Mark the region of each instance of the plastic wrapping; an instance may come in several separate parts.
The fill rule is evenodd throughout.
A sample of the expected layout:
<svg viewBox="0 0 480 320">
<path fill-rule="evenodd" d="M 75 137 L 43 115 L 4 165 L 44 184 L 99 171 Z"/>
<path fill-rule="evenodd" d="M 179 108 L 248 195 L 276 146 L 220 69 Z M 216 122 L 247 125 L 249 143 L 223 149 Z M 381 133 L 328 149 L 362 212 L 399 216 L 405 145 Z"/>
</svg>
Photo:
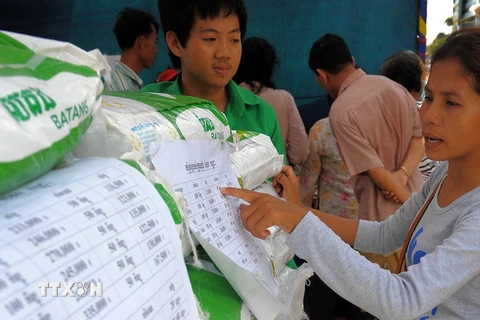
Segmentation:
<svg viewBox="0 0 480 320">
<path fill-rule="evenodd" d="M 304 310 L 303 300 L 305 291 L 305 283 L 314 273 L 310 266 L 306 263 L 305 263 L 297 269 L 284 268 L 277 278 L 280 288 L 279 297 L 287 306 L 290 310 L 290 315 L 280 315 L 274 320 L 298 320 L 309 319 Z"/>
<path fill-rule="evenodd" d="M 278 316 L 276 320 L 294 320 L 309 319 L 303 310 L 303 300 L 305 289 L 305 282 L 313 275 L 313 271 L 306 262 L 297 269 L 293 269 L 287 266 L 288 262 L 293 258 L 294 254 L 292 250 L 285 243 L 289 235 L 275 225 L 267 229 L 272 234 L 261 242 L 268 253 L 272 268 L 272 273 L 280 287 L 279 296 L 280 300 L 289 308 L 291 314 Z M 252 190 L 258 192 L 265 193 L 282 199 L 268 180 Z"/>
<path fill-rule="evenodd" d="M 234 139 L 234 151 L 230 156 L 232 167 L 239 180 L 242 187 L 250 190 L 260 185 L 266 180 L 280 173 L 283 166 L 284 156 L 279 154 L 269 137 L 263 134 L 243 131 L 236 131 L 233 133 Z"/>
<path fill-rule="evenodd" d="M 271 265 L 272 273 L 276 278 L 286 266 L 287 263 L 293 258 L 294 254 L 292 250 L 285 244 L 288 236 L 283 230 L 276 226 L 273 226 L 267 229 L 272 234 L 265 239 L 261 241 L 268 255 Z M 280 197 L 273 187 L 269 181 L 265 181 L 259 186 L 253 189 L 254 191 L 268 194 L 278 198 Z"/>
</svg>

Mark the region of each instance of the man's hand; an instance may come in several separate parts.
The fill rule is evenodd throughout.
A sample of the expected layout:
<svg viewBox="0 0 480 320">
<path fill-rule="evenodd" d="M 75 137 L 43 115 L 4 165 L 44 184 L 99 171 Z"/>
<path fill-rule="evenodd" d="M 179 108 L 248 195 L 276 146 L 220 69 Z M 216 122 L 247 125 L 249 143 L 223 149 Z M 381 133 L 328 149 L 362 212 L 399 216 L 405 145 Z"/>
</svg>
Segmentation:
<svg viewBox="0 0 480 320">
<path fill-rule="evenodd" d="M 275 189 L 279 195 L 286 199 L 287 201 L 302 207 L 301 197 L 300 194 L 299 181 L 292 167 L 290 166 L 284 166 L 281 173 L 276 176 L 273 180 L 272 185 Z"/>
<path fill-rule="evenodd" d="M 408 181 L 408 177 L 405 172 L 405 171 L 401 169 L 392 173 L 392 176 L 399 182 L 402 187 L 406 188 L 407 183 Z M 393 191 L 384 190 L 382 193 L 385 199 L 396 203 L 400 203 L 399 199 L 398 198 Z"/>
<path fill-rule="evenodd" d="M 270 234 L 267 228 L 274 226 L 278 226 L 287 233 L 291 233 L 294 229 L 308 212 L 307 208 L 297 206 L 291 203 L 280 200 L 270 195 L 242 189 L 232 188 L 222 188 L 221 191 L 224 196 L 232 196 L 243 199 L 251 205 L 240 204 L 241 216 L 242 220 L 245 227 L 253 236 L 264 239 Z"/>
<path fill-rule="evenodd" d="M 408 182 L 408 178 L 409 178 L 404 170 L 400 169 L 392 173 L 392 174 L 397 181 L 399 182 L 402 187 L 406 187 L 406 186 Z"/>
</svg>

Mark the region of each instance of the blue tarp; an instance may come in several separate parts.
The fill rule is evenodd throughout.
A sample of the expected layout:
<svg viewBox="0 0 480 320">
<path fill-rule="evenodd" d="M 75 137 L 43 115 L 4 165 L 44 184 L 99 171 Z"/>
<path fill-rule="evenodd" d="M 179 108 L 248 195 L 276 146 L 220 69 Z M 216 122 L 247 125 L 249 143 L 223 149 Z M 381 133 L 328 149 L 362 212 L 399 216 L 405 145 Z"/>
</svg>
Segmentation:
<svg viewBox="0 0 480 320">
<path fill-rule="evenodd" d="M 246 36 L 258 36 L 265 37 L 276 46 L 281 62 L 276 78 L 277 86 L 291 92 L 295 97 L 298 104 L 308 103 L 323 93 L 314 81 L 313 76 L 307 65 L 308 53 L 313 42 L 323 34 L 329 32 L 337 33 L 345 38 L 358 64 L 369 73 L 378 73 L 378 67 L 385 58 L 396 51 L 405 49 L 416 50 L 416 42 L 418 18 L 418 0 L 245 0 L 249 16 Z M 3 29 L 71 42 L 87 50 L 98 48 L 106 54 L 120 54 L 119 49 L 112 31 L 117 13 L 124 5 L 150 11 L 158 18 L 158 14 L 155 0 L 104 0 L 100 1 L 86 0 L 19 0 L 17 1 L 3 1 L 0 5 L 0 29 Z M 146 83 L 152 82 L 156 77 L 157 72 L 163 70 L 170 64 L 164 41 L 159 40 L 159 53 L 153 70 L 144 70 L 141 75 Z"/>
</svg>

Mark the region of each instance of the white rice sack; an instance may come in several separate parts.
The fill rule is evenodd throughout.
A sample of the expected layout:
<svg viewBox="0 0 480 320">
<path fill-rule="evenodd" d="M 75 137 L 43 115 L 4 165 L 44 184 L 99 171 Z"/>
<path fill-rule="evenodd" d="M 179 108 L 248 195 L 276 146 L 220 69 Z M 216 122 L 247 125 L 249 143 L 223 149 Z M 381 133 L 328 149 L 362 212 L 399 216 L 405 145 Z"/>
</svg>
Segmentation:
<svg viewBox="0 0 480 320">
<path fill-rule="evenodd" d="M 230 156 L 232 168 L 239 180 L 242 187 L 250 190 L 260 185 L 266 180 L 280 173 L 284 162 L 284 156 L 279 154 L 269 137 L 263 134 L 243 131 L 237 131 L 233 133 L 234 137 L 234 151 Z"/>
<path fill-rule="evenodd" d="M 0 141 L 0 194 L 8 191 L 47 172 L 62 161 L 73 149 L 87 130 L 92 120 L 92 114 L 99 105 L 103 84 L 100 76 L 101 72 L 109 68 L 102 56 L 88 53 L 68 43 L 38 38 L 14 33 L 0 31 Z M 68 55 L 62 50 L 68 48 Z"/>
<path fill-rule="evenodd" d="M 102 96 L 102 106 L 94 116 L 94 120 L 89 130 L 75 152 L 75 156 L 82 158 L 84 157 L 99 156 L 136 160 L 150 168 L 152 168 L 148 147 L 150 143 L 163 140 L 195 139 L 231 139 L 231 134 L 227 119 L 211 102 L 187 96 L 174 96 L 162 94 L 135 92 L 110 92 Z"/>
</svg>

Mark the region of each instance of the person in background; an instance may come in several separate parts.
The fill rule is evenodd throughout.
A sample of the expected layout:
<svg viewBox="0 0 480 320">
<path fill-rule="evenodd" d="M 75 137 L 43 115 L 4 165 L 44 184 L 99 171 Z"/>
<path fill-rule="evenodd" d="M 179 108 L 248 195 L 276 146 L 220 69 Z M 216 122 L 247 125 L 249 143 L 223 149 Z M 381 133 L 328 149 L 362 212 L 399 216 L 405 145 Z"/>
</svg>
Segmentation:
<svg viewBox="0 0 480 320">
<path fill-rule="evenodd" d="M 331 106 L 334 100 L 329 94 L 320 96 L 320 98 L 308 103 L 300 105 L 298 107 L 299 112 L 307 134 L 308 135 L 311 129 L 316 122 L 321 119 L 328 118 Z"/>
<path fill-rule="evenodd" d="M 352 180 L 348 169 L 342 160 L 335 138 L 332 133 L 328 117 L 315 122 L 309 133 L 309 142 L 310 154 L 303 166 L 299 177 L 300 185 L 300 193 L 302 202 L 305 207 L 311 207 L 330 214 L 354 220 L 358 220 L 358 204 L 352 186 Z M 305 287 L 305 304 L 308 308 L 307 313 L 311 319 L 318 319 L 333 320 L 340 316 L 347 320 L 368 319 L 368 314 L 362 314 L 360 309 L 342 298 L 326 285 L 315 273 L 310 279 L 310 285 Z"/>
<path fill-rule="evenodd" d="M 355 68 L 355 61 L 344 39 L 334 34 L 325 34 L 312 45 L 308 63 L 319 86 L 325 89 L 335 100 L 331 108 L 329 116 L 332 131 L 338 143 L 339 150 L 352 178 L 355 195 L 359 204 L 358 218 L 376 221 L 384 221 L 399 208 L 400 204 L 385 199 L 382 191 L 392 192 L 402 204 L 410 197 L 411 193 L 419 190 L 424 182 L 417 166 L 424 153 L 424 148 L 418 109 L 412 96 L 402 87 L 385 77 L 368 75 L 360 68 Z M 381 266 L 393 270 L 397 264 L 398 252 L 387 257 L 365 253 L 367 257 Z"/>
<path fill-rule="evenodd" d="M 265 101 L 249 91 L 236 85 L 232 80 L 238 68 L 242 52 L 242 40 L 246 32 L 247 14 L 244 2 L 240 0 L 220 0 L 202 1 L 180 0 L 158 0 L 158 6 L 161 19 L 162 28 L 169 51 L 169 55 L 174 68 L 181 70 L 175 81 L 170 81 L 146 85 L 141 91 L 193 96 L 212 101 L 219 110 L 225 114 L 232 129 L 250 131 L 262 133 L 270 137 L 279 154 L 285 155 L 281 134 L 276 115 L 271 106 Z"/>
<path fill-rule="evenodd" d="M 302 203 L 306 206 L 312 206 L 312 208 L 321 210 L 339 216 L 352 219 L 358 219 L 358 204 L 352 186 L 352 179 L 348 170 L 342 159 L 337 142 L 332 132 L 328 115 L 334 100 L 328 93 L 326 97 L 328 104 L 323 105 L 316 105 L 323 110 L 318 110 L 316 114 L 321 114 L 326 111 L 326 115 L 314 123 L 309 132 L 309 145 L 310 153 L 308 158 L 302 167 L 300 178 L 300 188 Z M 359 65 L 354 68 L 360 69 Z M 319 195 L 315 198 L 315 194 Z"/>
<path fill-rule="evenodd" d="M 153 66 L 157 52 L 157 35 L 159 28 L 159 24 L 151 14 L 137 9 L 125 7 L 117 16 L 117 20 L 113 31 L 115 34 L 118 44 L 122 51 L 120 61 L 116 61 L 115 67 L 111 75 L 111 82 L 106 85 L 105 91 L 139 91 L 143 86 L 143 82 L 139 75 L 143 68 L 149 69 Z"/>
<path fill-rule="evenodd" d="M 274 75 L 279 63 L 275 48 L 265 39 L 256 37 L 252 37 L 243 41 L 242 46 L 242 56 L 238 70 L 233 79 L 238 85 L 249 90 L 269 103 L 275 111 L 279 122 L 283 143 L 287 154 L 288 160 L 291 165 L 302 165 L 308 157 L 309 152 L 307 136 L 298 110 L 294 100 L 291 94 L 284 90 L 278 89 L 273 79 Z"/>
<path fill-rule="evenodd" d="M 341 157 L 336 140 L 330 126 L 328 115 L 334 100 L 327 94 L 324 105 L 315 106 L 322 109 L 315 110 L 315 115 L 327 114 L 322 118 L 315 122 L 308 133 L 310 154 L 303 166 L 299 176 L 301 200 L 306 207 L 311 207 L 341 217 L 358 220 L 358 204 L 352 186 L 352 179 L 348 170 Z M 369 319 L 370 315 L 361 312 L 359 308 L 345 300 L 326 285 L 315 273 L 310 279 L 310 285 L 305 287 L 305 303 L 308 307 L 308 314 L 311 319 L 323 319 L 327 320 L 341 318 L 348 320 Z"/>
<path fill-rule="evenodd" d="M 421 106 L 423 100 L 422 96 L 423 88 L 422 78 L 425 71 L 423 62 L 414 51 L 405 50 L 395 53 L 384 61 L 380 68 L 380 73 L 384 76 L 402 85 L 412 96 L 417 101 L 417 105 Z M 425 154 L 420 161 L 419 169 L 425 182 L 438 164 L 438 162 L 428 159 Z"/>
<path fill-rule="evenodd" d="M 422 79 L 424 72 L 424 67 L 423 63 L 418 55 L 412 51 L 408 50 L 404 50 L 395 53 L 386 59 L 384 61 L 380 67 L 380 73 L 384 76 L 402 85 L 412 96 L 417 102 L 422 102 L 422 92 L 423 90 Z"/>
<path fill-rule="evenodd" d="M 226 196 L 235 196 L 243 199 L 250 205 L 241 205 L 241 217 L 244 225 L 253 235 L 263 239 L 269 234 L 267 228 L 273 225 L 278 226 L 290 235 L 286 243 L 296 254 L 305 259 L 322 280 L 343 297 L 380 319 L 457 320 L 479 319 L 480 311 L 480 135 L 478 128 L 480 117 L 480 27 L 453 32 L 432 57 L 431 75 L 425 88 L 426 96 L 420 114 L 427 156 L 435 161 L 444 161 L 432 174 L 420 191 L 413 194 L 394 215 L 382 222 L 349 220 L 301 206 L 297 179 L 292 169 L 286 167 L 276 180 L 282 188 L 282 194 L 288 201 L 283 201 L 272 196 L 241 189 L 228 188 L 220 190 Z M 402 262 L 394 273 L 381 269 L 358 254 L 350 246 L 358 250 L 388 254 L 402 247 Z"/>
<path fill-rule="evenodd" d="M 345 164 L 342 160 L 340 153 L 338 149 L 337 142 L 331 130 L 329 118 L 325 118 L 318 121 L 311 129 L 309 135 L 309 140 L 310 154 L 303 166 L 299 177 L 301 198 L 303 204 L 329 213 L 335 215 L 351 219 L 358 219 L 358 204 L 352 186 L 352 178 Z M 314 194 L 318 194 L 317 200 L 314 202 Z"/>
</svg>

